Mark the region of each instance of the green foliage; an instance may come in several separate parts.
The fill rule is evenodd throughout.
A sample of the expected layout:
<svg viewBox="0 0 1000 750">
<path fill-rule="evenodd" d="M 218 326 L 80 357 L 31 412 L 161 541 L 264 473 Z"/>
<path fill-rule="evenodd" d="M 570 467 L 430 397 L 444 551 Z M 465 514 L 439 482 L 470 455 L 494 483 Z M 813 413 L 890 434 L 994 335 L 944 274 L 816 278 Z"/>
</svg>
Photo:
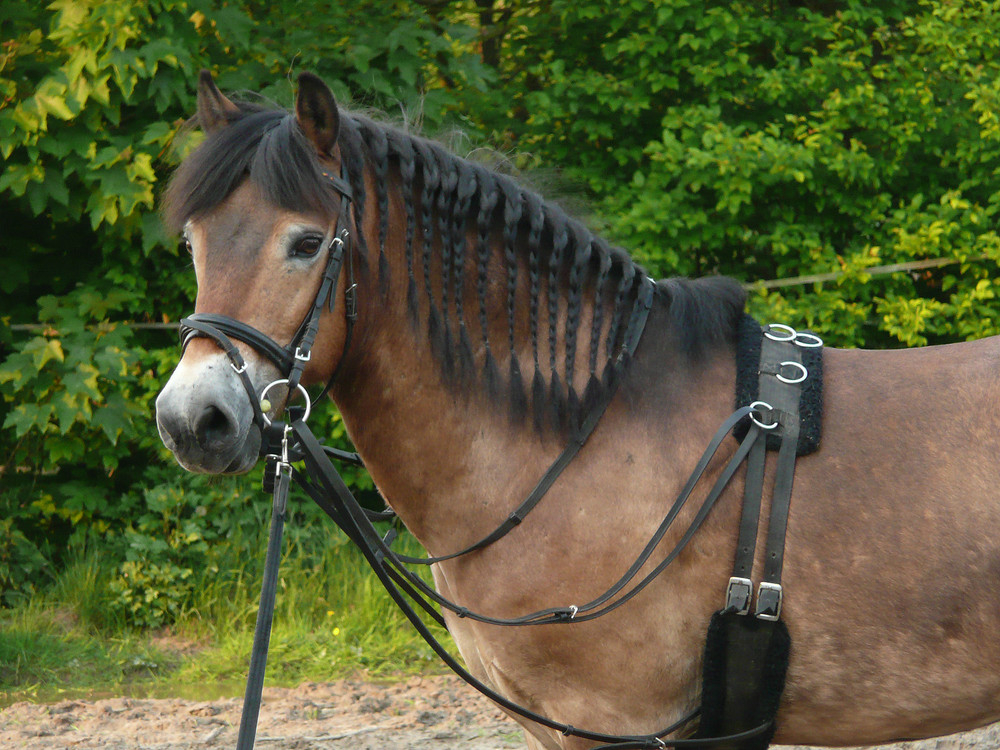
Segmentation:
<svg viewBox="0 0 1000 750">
<path fill-rule="evenodd" d="M 140 351 L 133 347 L 128 329 L 107 321 L 107 315 L 124 301 L 125 295 L 115 289 L 103 296 L 86 287 L 59 298 L 49 295 L 39 298 L 39 319 L 46 327 L 0 364 L 0 395 L 11 404 L 2 426 L 11 429 L 18 442 L 8 459 L 18 466 L 36 473 L 51 465 L 87 463 L 88 445 L 101 442 L 106 448 L 90 461 L 110 474 L 135 447 L 131 444 L 141 436 L 135 422 L 147 418 L 149 393 L 140 388 Z M 78 514 L 93 511 L 102 499 L 96 487 L 88 497 L 79 497 Z"/>
<path fill-rule="evenodd" d="M 67 544 L 96 531 L 124 559 L 116 577 L 115 614 L 131 622 L 152 626 L 174 619 L 189 588 L 190 572 L 222 537 L 192 510 L 220 502 L 217 492 L 174 469 L 157 474 L 146 467 L 173 464 L 159 443 L 152 421 L 152 400 L 177 360 L 175 338 L 162 332 L 139 333 L 111 321 L 176 322 L 190 307 L 195 285 L 187 259 L 164 234 L 154 210 L 158 193 L 179 155 L 176 139 L 194 108 L 193 82 L 200 67 L 212 68 L 224 88 L 260 91 L 283 104 L 291 100 L 285 72 L 292 59 L 340 82 L 338 93 L 346 100 L 356 93 L 385 107 L 418 113 L 428 122 L 440 123 L 445 108 L 432 83 L 446 77 L 481 86 L 486 70 L 471 52 L 453 55 L 451 31 L 416 13 L 395 25 L 396 5 L 367 1 L 336 8 L 316 3 L 270 6 L 165 0 L 129 0 L 119 3 L 59 0 L 51 4 L 13 6 L 0 22 L 4 42 L 0 56 L 0 216 L 5 272 L 0 282 L 5 301 L 0 339 L 0 454 L 4 504 L 11 507 L 3 556 L 20 560 L 0 576 L 0 590 L 8 604 L 44 583 L 49 569 L 40 558 L 60 565 Z M 344 443 L 342 424 L 328 412 L 325 425 Z M 12 322 L 42 324 L 25 335 L 5 327 Z M 163 505 L 170 492 L 176 513 L 171 527 Z M 356 487 L 372 486 L 353 471 Z"/>
<path fill-rule="evenodd" d="M 763 318 L 806 321 L 838 345 L 895 346 L 964 339 L 995 333 L 996 213 L 1000 199 L 997 100 L 1000 77 L 1000 3 L 953 3 L 901 0 L 880 3 L 775 1 L 767 3 L 624 2 L 611 14 L 601 1 L 556 0 L 542 7 L 530 6 L 509 30 L 518 49 L 502 61 L 501 111 L 507 116 L 494 132 L 516 147 L 530 148 L 537 162 L 558 165 L 587 189 L 608 233 L 640 256 L 657 275 L 728 274 L 748 282 L 836 271 L 846 274 L 837 283 L 755 293 L 752 309 Z M 866 268 L 929 258 L 954 259 L 954 264 L 918 275 L 865 276 Z"/>
<path fill-rule="evenodd" d="M 811 327 L 839 346 L 911 346 L 987 336 L 1000 330 L 997 215 L 1000 195 L 1000 2 L 781 0 L 757 3 L 681 0 L 460 0 L 363 0 L 343 4 L 233 0 L 57 0 L 49 4 L 8 4 L 0 21 L 0 250 L 4 259 L 0 322 L 0 595 L 7 606 L 25 602 L 75 565 L 70 550 L 97 543 L 109 582 L 99 597 L 107 624 L 157 626 L 199 615 L 197 592 L 208 576 L 234 588 L 245 585 L 266 518 L 266 503 L 248 481 L 214 482 L 181 473 L 161 447 L 152 422 L 152 400 L 178 359 L 172 332 L 136 330 L 116 322 L 170 323 L 191 309 L 195 285 L 188 258 L 163 231 L 154 209 L 168 175 L 184 151 L 198 68 L 210 68 L 224 90 L 255 91 L 284 106 L 292 100 L 291 72 L 309 68 L 330 81 L 339 99 L 376 107 L 434 134 L 459 126 L 473 143 L 484 141 L 508 153 L 518 166 L 561 169 L 563 182 L 592 206 L 594 226 L 635 253 L 656 275 L 728 274 L 748 282 L 836 273 L 835 280 L 753 289 L 750 308 L 761 318 Z M 301 530 L 288 529 L 293 546 L 316 559 L 331 537 L 303 508 Z M 340 417 L 330 408 L 314 417 L 317 432 L 346 443 Z M 926 261 L 911 272 L 883 273 L 884 266 Z M 371 490 L 370 480 L 353 470 L 348 477 L 357 489 Z"/>
<path fill-rule="evenodd" d="M 3 605 L 14 606 L 25 602 L 36 593 L 36 582 L 50 573 L 50 564 L 37 545 L 15 526 L 13 518 L 1 518 L 0 523 L 0 588 Z"/>
</svg>

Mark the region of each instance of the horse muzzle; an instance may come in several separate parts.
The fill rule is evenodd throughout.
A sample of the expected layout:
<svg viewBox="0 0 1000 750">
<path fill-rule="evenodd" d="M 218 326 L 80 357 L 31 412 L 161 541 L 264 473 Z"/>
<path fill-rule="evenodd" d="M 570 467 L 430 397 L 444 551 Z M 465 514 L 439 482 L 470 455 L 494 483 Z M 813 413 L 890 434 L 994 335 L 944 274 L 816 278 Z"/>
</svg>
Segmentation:
<svg viewBox="0 0 1000 750">
<path fill-rule="evenodd" d="M 254 418 L 254 411 L 243 386 L 223 353 L 212 354 L 190 363 L 183 359 L 156 400 L 156 422 L 161 439 L 182 467 L 192 472 L 213 474 L 246 472 L 254 466 L 258 458 L 261 434 Z"/>
</svg>

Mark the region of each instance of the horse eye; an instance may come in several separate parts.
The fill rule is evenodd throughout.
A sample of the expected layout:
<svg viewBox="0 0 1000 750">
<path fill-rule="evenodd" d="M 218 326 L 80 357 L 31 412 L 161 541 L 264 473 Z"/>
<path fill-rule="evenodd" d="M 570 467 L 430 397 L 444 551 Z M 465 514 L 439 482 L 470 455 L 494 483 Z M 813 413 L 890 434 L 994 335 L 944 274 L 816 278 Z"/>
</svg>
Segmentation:
<svg viewBox="0 0 1000 750">
<path fill-rule="evenodd" d="M 183 249 L 188 255 L 193 255 L 193 250 L 192 245 L 189 239 L 185 238 L 179 244 L 179 248 Z"/>
<path fill-rule="evenodd" d="M 296 242 L 293 249 L 293 255 L 303 257 L 307 257 L 315 255 L 321 249 L 323 242 L 322 238 L 314 236 L 309 236 L 301 239 Z"/>
</svg>

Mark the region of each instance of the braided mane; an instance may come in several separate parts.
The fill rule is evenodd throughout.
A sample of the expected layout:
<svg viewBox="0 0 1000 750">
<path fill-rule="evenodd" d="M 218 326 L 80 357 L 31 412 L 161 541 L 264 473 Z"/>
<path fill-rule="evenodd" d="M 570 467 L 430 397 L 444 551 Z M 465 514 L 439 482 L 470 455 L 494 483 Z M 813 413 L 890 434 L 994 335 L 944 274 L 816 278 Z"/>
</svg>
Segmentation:
<svg viewBox="0 0 1000 750">
<path fill-rule="evenodd" d="M 389 234 L 390 196 L 394 194 L 402 205 L 404 221 L 406 310 L 414 329 L 425 330 L 446 381 L 465 390 L 479 382 L 494 402 L 505 402 L 516 421 L 531 413 L 537 427 L 573 428 L 621 375 L 628 363 L 622 352 L 635 301 L 646 276 L 623 249 L 612 247 L 576 220 L 509 177 L 449 153 L 438 144 L 357 114 L 341 111 L 339 144 L 358 219 L 370 210 L 377 214 L 376 259 L 361 232 L 356 238 L 366 274 L 378 268 L 379 292 L 386 296 L 394 282 L 384 248 Z M 229 126 L 211 135 L 178 169 L 167 192 L 163 214 L 175 230 L 187 220 L 216 206 L 248 175 L 276 205 L 295 211 L 307 207 L 333 213 L 336 201 L 322 178 L 320 165 L 291 114 L 243 102 Z M 699 293 L 687 283 L 660 284 L 660 293 L 694 299 L 699 305 L 716 293 Z M 585 347 L 588 371 L 582 393 L 577 391 L 577 351 Z M 730 293 L 720 308 L 742 310 L 742 296 Z M 731 330 L 738 314 L 731 311 L 714 316 Z M 683 335 L 719 334 L 697 323 Z M 370 172 L 376 195 L 367 196 L 365 176 Z M 581 330 L 585 305 L 593 311 L 586 330 Z"/>
<path fill-rule="evenodd" d="M 398 192 L 405 214 L 407 308 L 413 324 L 425 328 L 447 381 L 461 385 L 480 380 L 491 398 L 506 401 L 512 417 L 518 421 L 531 412 L 537 425 L 574 426 L 628 365 L 619 356 L 643 272 L 624 251 L 610 246 L 560 209 L 507 176 L 449 153 L 441 145 L 357 115 L 341 112 L 341 153 L 350 161 L 366 161 L 376 176 L 380 240 L 387 235 L 388 210 L 382 187 L 387 175 L 398 175 Z M 587 347 L 588 376 L 582 393 L 574 387 L 578 348 Z M 587 299 L 595 310 L 586 331 L 581 330 L 581 312 Z M 494 318 L 504 317 L 507 329 L 500 336 Z M 499 297 L 504 301 L 499 314 L 489 303 Z M 422 295 L 427 320 L 419 321 Z M 344 144 L 364 143 L 361 152 Z M 363 185 L 352 185 L 356 193 Z"/>
</svg>

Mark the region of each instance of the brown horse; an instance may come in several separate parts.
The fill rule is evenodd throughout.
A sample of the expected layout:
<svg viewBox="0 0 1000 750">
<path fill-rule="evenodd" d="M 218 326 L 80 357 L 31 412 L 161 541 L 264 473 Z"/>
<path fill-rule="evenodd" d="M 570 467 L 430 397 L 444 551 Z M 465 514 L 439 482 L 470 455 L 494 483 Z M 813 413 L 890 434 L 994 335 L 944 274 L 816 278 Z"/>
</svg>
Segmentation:
<svg viewBox="0 0 1000 750">
<path fill-rule="evenodd" d="M 357 319 L 347 347 L 344 273 L 322 318 L 304 383 L 323 383 L 337 370 L 330 392 L 382 496 L 433 556 L 453 552 L 490 532 L 517 506 L 565 445 L 566 435 L 602 394 L 618 389 L 589 441 L 522 525 L 486 549 L 432 566 L 437 590 L 465 606 L 497 618 L 591 600 L 617 580 L 660 522 L 713 433 L 734 409 L 736 326 L 745 301 L 738 285 L 721 279 L 658 281 L 648 323 L 631 363 L 620 361 L 627 316 L 646 278 L 623 251 L 611 248 L 561 211 L 506 177 L 447 153 L 435 144 L 338 109 L 326 85 L 303 74 L 294 115 L 228 100 L 203 73 L 197 115 L 208 139 L 180 166 L 166 197 L 165 220 L 188 241 L 198 282 L 197 311 L 231 316 L 288 343 L 314 300 L 342 203 L 323 174 L 344 174 L 353 193 L 351 258 L 356 276 Z M 775 742 L 829 745 L 865 744 L 946 734 L 1000 720 L 1000 340 L 991 339 L 966 344 L 887 352 L 825 350 L 824 436 L 820 450 L 798 461 L 786 541 L 783 615 L 793 643 Z M 471 671 L 504 695 L 559 721 L 603 732 L 640 734 L 654 731 L 688 713 L 699 702 L 703 645 L 708 617 L 720 607 L 732 566 L 743 483 L 739 473 L 681 556 L 633 600 L 603 617 L 581 624 L 505 628 L 446 615 L 449 629 Z M 201 472 L 244 472 L 256 463 L 261 438 L 246 392 L 214 341 L 195 338 L 156 403 L 160 436 L 186 469 Z M 591 744 L 524 721 L 531 748 L 583 747 Z M 239 344 L 257 392 L 281 374 L 250 347 Z M 662 542 L 669 550 L 695 513 L 689 506 Z M 708 488 L 730 455 L 716 456 L 704 484 Z M 732 454 L 738 444 L 730 439 L 719 454 Z"/>
</svg>

